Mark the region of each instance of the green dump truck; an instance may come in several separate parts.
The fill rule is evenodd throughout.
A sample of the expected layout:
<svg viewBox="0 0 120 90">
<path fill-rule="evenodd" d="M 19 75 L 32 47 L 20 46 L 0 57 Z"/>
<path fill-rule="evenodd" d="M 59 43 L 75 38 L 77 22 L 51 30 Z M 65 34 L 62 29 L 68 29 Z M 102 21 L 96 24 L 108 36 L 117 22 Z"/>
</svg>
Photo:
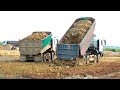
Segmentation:
<svg viewBox="0 0 120 90">
<path fill-rule="evenodd" d="M 29 38 L 32 34 L 36 34 L 36 35 L 33 35 L 35 36 L 31 38 L 33 39 L 29 39 L 25 38 L 21 40 L 19 40 L 19 45 L 20 57 L 20 61 L 40 61 L 42 62 L 54 60 L 55 52 L 56 48 L 55 50 L 55 45 L 57 42 L 55 41 L 58 39 L 53 38 L 52 37 L 52 33 L 50 32 L 33 32 L 31 35 L 27 36 Z M 40 34 L 38 33 L 46 33 L 47 35 L 46 37 L 45 35 L 42 39 L 38 37 L 36 39 L 37 34 Z M 56 39 L 54 40 L 52 39 Z"/>
</svg>

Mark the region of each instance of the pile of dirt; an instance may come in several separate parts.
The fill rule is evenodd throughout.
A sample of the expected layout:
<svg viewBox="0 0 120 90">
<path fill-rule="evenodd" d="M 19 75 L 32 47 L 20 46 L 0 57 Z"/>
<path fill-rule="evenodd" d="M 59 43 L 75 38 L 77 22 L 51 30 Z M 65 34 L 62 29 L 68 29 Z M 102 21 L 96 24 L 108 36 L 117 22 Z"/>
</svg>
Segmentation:
<svg viewBox="0 0 120 90">
<path fill-rule="evenodd" d="M 77 44 L 82 41 L 82 40 L 89 29 L 91 27 L 92 23 L 90 20 L 79 20 L 79 21 L 74 23 L 71 28 L 67 31 L 62 41 L 62 43 L 67 44 Z"/>
<path fill-rule="evenodd" d="M 19 50 L 0 50 L 0 56 L 12 56 L 10 55 L 15 56 L 20 56 L 20 54 Z M 8 57 L 8 59 L 9 59 L 9 58 Z"/>
<path fill-rule="evenodd" d="M 4 49 L 3 45 L 0 45 L 0 50 L 3 50 Z"/>
<path fill-rule="evenodd" d="M 45 38 L 47 36 L 49 36 L 44 32 L 36 32 L 38 33 L 33 33 L 22 40 L 39 40 Z"/>
<path fill-rule="evenodd" d="M 13 47 L 14 46 L 10 44 L 6 44 L 4 45 L 0 45 L 0 50 L 11 50 Z"/>
<path fill-rule="evenodd" d="M 52 63 L 56 66 L 74 66 L 72 67 L 77 66 L 82 66 L 83 64 L 83 62 L 81 58 L 77 58 L 76 60 L 61 60 L 55 59 Z"/>
<path fill-rule="evenodd" d="M 19 50 L 19 47 L 16 47 L 15 50 Z"/>
<path fill-rule="evenodd" d="M 74 66 L 75 64 L 75 60 L 70 61 L 72 60 L 56 60 L 58 59 L 54 60 L 54 62 L 51 62 L 56 66 Z"/>
</svg>

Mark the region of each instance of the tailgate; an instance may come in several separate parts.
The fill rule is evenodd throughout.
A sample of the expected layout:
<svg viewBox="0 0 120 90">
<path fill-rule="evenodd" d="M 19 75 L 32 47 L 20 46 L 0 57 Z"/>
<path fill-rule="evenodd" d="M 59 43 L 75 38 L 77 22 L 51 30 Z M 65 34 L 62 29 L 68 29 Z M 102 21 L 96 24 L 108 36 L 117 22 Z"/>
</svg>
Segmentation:
<svg viewBox="0 0 120 90">
<path fill-rule="evenodd" d="M 76 58 L 79 57 L 79 44 L 57 44 L 57 56 L 60 61 L 62 59 L 67 60 L 71 60 Z"/>
<path fill-rule="evenodd" d="M 38 41 L 34 40 L 30 40 L 32 41 L 26 40 L 22 41 L 20 41 L 19 44 L 20 53 L 26 55 L 35 55 L 39 53 L 41 49 L 42 45 L 42 44 L 41 40 L 36 40 Z"/>
</svg>

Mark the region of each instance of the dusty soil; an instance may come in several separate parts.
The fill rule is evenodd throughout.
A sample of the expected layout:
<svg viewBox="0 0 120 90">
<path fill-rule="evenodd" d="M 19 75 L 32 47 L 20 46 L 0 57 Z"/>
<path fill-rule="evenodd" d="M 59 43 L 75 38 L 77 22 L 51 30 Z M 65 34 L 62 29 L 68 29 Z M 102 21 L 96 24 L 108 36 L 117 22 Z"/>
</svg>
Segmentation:
<svg viewBox="0 0 120 90">
<path fill-rule="evenodd" d="M 7 79 L 5 78 L 12 79 L 120 79 L 120 57 L 105 57 L 100 60 L 101 61 L 95 64 L 92 63 L 88 65 L 82 66 L 73 67 L 69 66 L 55 66 L 55 65 L 50 63 L 36 62 L 19 62 L 19 51 L 11 50 L 6 52 L 11 52 L 12 54 L 7 54 L 3 55 L 3 53 L 0 57 L 0 78 L 3 79 Z M 13 53 L 14 51 L 14 55 L 13 55 L 12 51 Z"/>
</svg>

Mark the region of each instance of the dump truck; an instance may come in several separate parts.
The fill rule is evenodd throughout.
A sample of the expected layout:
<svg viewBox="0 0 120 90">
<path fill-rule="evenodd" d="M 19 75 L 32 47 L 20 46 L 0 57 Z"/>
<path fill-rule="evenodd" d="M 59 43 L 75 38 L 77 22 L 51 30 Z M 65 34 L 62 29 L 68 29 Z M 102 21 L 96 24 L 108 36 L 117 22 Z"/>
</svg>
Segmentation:
<svg viewBox="0 0 120 90">
<path fill-rule="evenodd" d="M 65 61 L 73 62 L 72 63 L 72 65 L 83 65 L 87 64 L 91 61 L 95 62 L 95 63 L 99 61 L 100 56 L 104 55 L 103 54 L 102 52 L 99 52 L 100 48 L 99 49 L 100 43 L 99 44 L 97 43 L 101 40 L 95 40 L 93 39 L 97 36 L 94 34 L 96 22 L 94 18 L 90 17 L 82 17 L 80 18 L 76 19 L 69 29 L 68 30 L 63 36 L 60 40 L 57 45 L 56 51 L 57 55 L 57 58 L 56 62 L 61 61 L 61 62 L 63 61 L 66 65 Z M 94 43 L 96 42 L 97 44 Z"/>
<path fill-rule="evenodd" d="M 52 38 L 52 33 L 48 31 L 38 31 L 34 32 L 30 35 L 29 35 L 21 40 L 19 40 L 19 45 L 20 57 L 20 61 L 36 61 L 41 62 L 50 61 L 54 60 L 55 57 L 54 57 L 56 53 L 55 54 L 56 49 L 55 46 L 57 42 L 56 43 L 57 39 L 56 38 Z"/>
</svg>

